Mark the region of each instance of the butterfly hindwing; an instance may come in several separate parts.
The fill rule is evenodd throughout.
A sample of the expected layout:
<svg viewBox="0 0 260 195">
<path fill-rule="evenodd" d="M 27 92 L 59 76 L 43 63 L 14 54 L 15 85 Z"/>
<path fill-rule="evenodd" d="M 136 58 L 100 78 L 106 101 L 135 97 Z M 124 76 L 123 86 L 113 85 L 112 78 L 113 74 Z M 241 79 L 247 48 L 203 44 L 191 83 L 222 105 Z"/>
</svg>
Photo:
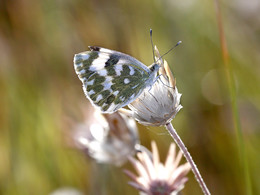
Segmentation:
<svg viewBox="0 0 260 195">
<path fill-rule="evenodd" d="M 109 76 L 107 76 L 104 82 L 91 85 L 94 82 L 90 82 L 85 85 L 84 86 L 85 92 L 87 96 L 93 103 L 95 105 L 100 108 L 102 112 L 113 112 L 122 107 L 126 105 L 132 101 L 137 98 L 140 93 L 145 86 L 143 82 L 141 82 L 137 83 L 139 79 L 136 79 L 128 77 L 122 77 L 118 76 L 113 78 Z M 99 76 L 98 74 L 99 73 L 95 74 L 91 77 L 95 78 Z M 127 80 L 128 84 L 124 84 Z M 91 80 L 94 81 L 95 79 Z M 121 86 L 123 85 L 124 87 Z"/>
<path fill-rule="evenodd" d="M 149 76 L 150 70 L 144 65 L 140 62 L 134 58 L 125 54 L 111 50 L 106 49 L 97 47 L 90 47 L 91 51 L 84 52 L 79 54 L 76 54 L 74 60 L 74 66 L 77 73 L 80 79 L 83 83 L 83 88 L 86 95 L 91 102 L 103 112 L 107 113 L 114 112 L 118 109 L 130 103 L 136 99 L 140 94 L 146 86 L 145 82 Z"/>
</svg>

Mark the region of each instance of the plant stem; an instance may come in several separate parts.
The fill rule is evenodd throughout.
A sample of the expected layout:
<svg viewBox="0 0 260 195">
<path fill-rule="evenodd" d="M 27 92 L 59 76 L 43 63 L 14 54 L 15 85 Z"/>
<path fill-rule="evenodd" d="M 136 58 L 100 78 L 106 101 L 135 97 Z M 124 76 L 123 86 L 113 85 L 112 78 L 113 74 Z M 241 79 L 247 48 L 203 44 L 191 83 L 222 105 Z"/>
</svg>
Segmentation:
<svg viewBox="0 0 260 195">
<path fill-rule="evenodd" d="M 183 154 L 187 161 L 191 166 L 191 168 L 194 174 L 196 179 L 200 186 L 204 194 L 205 195 L 210 195 L 210 193 L 196 165 L 187 149 L 179 136 L 174 128 L 171 123 L 167 123 L 166 126 L 166 128 L 170 134 L 171 135 L 178 146 L 183 153 Z"/>
</svg>

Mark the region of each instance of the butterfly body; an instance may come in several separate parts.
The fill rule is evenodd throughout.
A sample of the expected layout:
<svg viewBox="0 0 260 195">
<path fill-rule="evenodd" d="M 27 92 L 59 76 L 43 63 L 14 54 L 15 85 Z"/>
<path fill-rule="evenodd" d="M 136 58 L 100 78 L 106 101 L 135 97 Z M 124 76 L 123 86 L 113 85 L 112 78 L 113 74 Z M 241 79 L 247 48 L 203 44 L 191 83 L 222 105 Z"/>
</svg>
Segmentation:
<svg viewBox="0 0 260 195">
<path fill-rule="evenodd" d="M 74 60 L 74 66 L 75 70 L 83 84 L 83 89 L 86 96 L 91 102 L 95 106 L 100 109 L 101 112 L 106 113 L 112 113 L 132 102 L 142 93 L 145 88 L 150 87 L 155 82 L 157 73 L 159 69 L 159 64 L 152 64 L 149 68 L 136 59 L 126 54 L 119 52 L 99 47 L 90 47 L 90 51 L 83 52 L 75 55 Z"/>
</svg>

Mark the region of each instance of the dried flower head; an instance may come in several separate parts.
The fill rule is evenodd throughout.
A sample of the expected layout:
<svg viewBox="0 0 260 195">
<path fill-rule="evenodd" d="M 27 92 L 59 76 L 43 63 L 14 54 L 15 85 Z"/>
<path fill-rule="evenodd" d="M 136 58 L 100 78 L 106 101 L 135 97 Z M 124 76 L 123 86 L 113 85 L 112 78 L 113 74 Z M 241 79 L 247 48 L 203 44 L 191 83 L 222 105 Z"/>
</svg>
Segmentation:
<svg viewBox="0 0 260 195">
<path fill-rule="evenodd" d="M 159 51 L 155 45 L 156 59 L 160 65 L 160 69 L 159 72 L 160 76 L 157 80 L 153 85 L 152 88 L 147 88 L 135 101 L 127 106 L 133 111 L 130 114 L 141 124 L 145 125 L 154 126 L 161 126 L 166 124 L 170 122 L 175 116 L 182 107 L 180 104 L 180 99 L 181 95 L 178 91 L 176 85 L 176 81 L 174 78 L 166 61 L 163 61 L 160 57 Z M 125 112 L 125 109 L 120 111 Z"/>
<path fill-rule="evenodd" d="M 152 156 L 146 151 L 142 151 L 137 154 L 138 160 L 134 159 L 133 157 L 129 157 L 130 161 L 140 176 L 137 176 L 133 173 L 127 170 L 123 171 L 134 181 L 130 181 L 129 184 L 140 191 L 141 194 L 152 195 L 170 195 L 177 194 L 184 186 L 188 179 L 185 177 L 190 170 L 191 166 L 187 163 L 179 166 L 180 161 L 183 153 L 179 152 L 176 157 L 176 146 L 172 143 L 169 150 L 166 160 L 164 164 L 160 162 L 159 157 L 158 149 L 155 143 L 156 142 L 152 142 Z"/>
<path fill-rule="evenodd" d="M 76 143 L 77 147 L 85 151 L 91 157 L 100 163 L 108 163 L 113 164 L 119 166 L 123 164 L 127 160 L 127 156 L 135 154 L 135 149 L 136 145 L 139 145 L 139 141 L 137 129 L 136 124 L 134 120 L 122 114 L 114 113 L 109 115 L 101 113 L 91 108 L 91 111 L 86 114 L 86 119 L 85 123 L 77 125 L 74 134 L 74 139 Z"/>
</svg>

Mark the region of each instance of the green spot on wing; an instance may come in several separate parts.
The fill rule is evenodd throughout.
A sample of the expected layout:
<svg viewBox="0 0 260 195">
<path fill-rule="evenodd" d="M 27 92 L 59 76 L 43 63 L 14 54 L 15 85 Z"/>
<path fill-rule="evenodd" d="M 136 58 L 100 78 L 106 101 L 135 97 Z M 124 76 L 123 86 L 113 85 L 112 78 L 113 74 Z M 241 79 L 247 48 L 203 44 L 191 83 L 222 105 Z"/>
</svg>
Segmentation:
<svg viewBox="0 0 260 195">
<path fill-rule="evenodd" d="M 114 66 L 110 66 L 106 67 L 106 68 L 108 76 L 112 76 L 116 75 L 116 70 L 115 72 Z"/>
<path fill-rule="evenodd" d="M 103 111 L 107 111 L 110 106 L 111 105 L 105 105 L 107 106 L 103 106 L 102 109 Z"/>
<path fill-rule="evenodd" d="M 96 93 L 94 94 L 92 94 L 90 97 L 92 100 L 93 96 L 93 95 L 95 95 L 102 91 L 104 87 L 102 86 L 104 85 L 99 84 L 101 85 L 92 86 L 94 85 L 88 85 L 86 88 L 88 92 L 92 90 Z"/>
<path fill-rule="evenodd" d="M 144 82 L 138 83 L 141 81 L 135 80 L 133 79 L 130 83 L 126 85 L 126 84 L 123 85 L 123 89 L 122 86 L 118 86 L 117 84 L 111 86 L 112 90 L 114 90 L 114 89 L 119 91 L 115 100 L 115 104 L 120 104 L 124 102 L 127 102 L 133 94 L 139 94 L 139 92 L 145 88 Z M 121 97 L 125 99 L 122 101 Z M 137 86 L 134 88 L 132 87 Z"/>
<path fill-rule="evenodd" d="M 94 98 L 95 95 L 97 97 L 98 94 L 101 94 L 103 98 L 104 99 L 102 99 L 95 103 L 96 104 L 99 106 L 102 106 L 105 102 L 106 99 L 110 96 L 111 92 L 108 90 L 103 90 L 105 91 L 101 91 L 100 93 L 94 95 L 94 93 L 92 97 Z M 95 99 L 96 101 L 96 98 Z"/>
<path fill-rule="evenodd" d="M 115 104 L 121 104 L 123 102 L 119 97 L 118 95 L 115 100 Z"/>
<path fill-rule="evenodd" d="M 112 66 L 118 63 L 120 57 L 117 55 L 112 54 L 111 56 L 110 54 L 110 57 L 105 64 L 105 68 L 106 67 Z"/>
<path fill-rule="evenodd" d="M 112 93 L 108 90 L 107 90 L 100 92 L 101 93 L 91 95 L 90 97 L 97 106 L 101 107 L 103 111 L 106 111 L 111 105 L 114 101 L 116 97 L 115 95 L 111 94 Z M 103 98 L 97 102 L 95 102 L 96 98 L 98 94 L 101 94 Z"/>
<path fill-rule="evenodd" d="M 91 88 L 92 89 L 101 84 L 105 82 L 104 81 L 107 79 L 103 76 L 101 76 L 97 73 L 92 72 L 93 74 L 89 77 L 87 77 L 87 82 L 94 80 L 94 83 L 91 85 L 87 85 L 88 89 L 88 92 Z"/>
<path fill-rule="evenodd" d="M 105 103 L 109 105 L 114 101 L 115 97 L 113 94 L 111 95 L 106 99 Z"/>
<path fill-rule="evenodd" d="M 102 107 L 103 112 L 104 111 L 108 110 L 109 106 L 110 107 L 113 102 L 115 98 L 116 97 L 112 94 L 105 100 L 104 104 L 105 102 L 106 105 Z"/>
<path fill-rule="evenodd" d="M 92 71 L 88 71 L 85 73 L 79 74 L 79 77 L 82 78 L 88 78 L 95 73 Z"/>
<path fill-rule="evenodd" d="M 93 75 L 95 76 L 94 80 L 95 78 L 94 82 L 94 86 L 95 85 L 102 83 L 106 80 L 104 76 L 100 76 L 97 74 Z M 92 79 L 91 78 L 91 80 L 92 80 Z"/>
<path fill-rule="evenodd" d="M 83 54 L 77 54 L 75 57 L 75 64 L 79 66 L 76 66 L 76 71 L 78 72 L 84 69 L 84 70 L 88 71 L 89 69 L 89 68 L 95 59 L 98 58 L 98 52 L 92 51 L 88 51 L 84 53 L 87 55 L 89 55 L 88 59 L 84 59 L 84 58 Z M 81 64 L 82 62 L 82 66 Z"/>
<path fill-rule="evenodd" d="M 129 76 L 130 74 L 130 68 L 128 67 L 129 66 L 124 64 L 122 67 L 123 67 L 123 70 L 121 72 L 121 76 Z"/>
<path fill-rule="evenodd" d="M 76 54 L 75 57 L 75 64 L 80 64 L 83 60 L 82 56 L 78 54 Z"/>
</svg>

